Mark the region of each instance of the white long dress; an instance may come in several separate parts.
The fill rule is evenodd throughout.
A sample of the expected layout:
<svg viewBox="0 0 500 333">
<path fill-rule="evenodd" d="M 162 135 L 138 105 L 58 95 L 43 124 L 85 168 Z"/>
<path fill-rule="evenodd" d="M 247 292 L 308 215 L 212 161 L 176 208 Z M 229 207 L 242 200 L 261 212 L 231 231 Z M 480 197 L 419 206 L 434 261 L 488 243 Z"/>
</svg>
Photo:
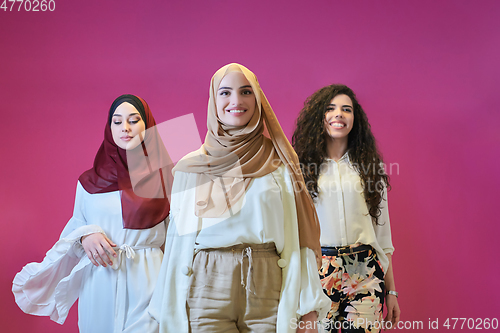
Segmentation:
<svg viewBox="0 0 500 333">
<path fill-rule="evenodd" d="M 78 323 L 80 332 L 96 333 L 127 332 L 158 332 L 158 324 L 147 314 L 147 308 L 156 283 L 163 256 L 160 246 L 164 243 L 166 231 L 165 223 L 161 223 L 149 229 L 124 229 L 123 225 L 120 195 L 119 191 L 97 194 L 89 194 L 78 182 L 73 216 L 64 229 L 58 242 L 47 253 L 42 263 L 29 263 L 16 276 L 13 282 L 13 291 L 18 305 L 26 313 L 51 317 L 54 321 L 63 324 L 72 305 L 79 297 L 78 310 Z M 102 232 L 118 246 L 115 250 L 118 255 L 112 267 L 95 266 L 91 263 L 78 240 L 83 236 L 95 232 Z"/>
<path fill-rule="evenodd" d="M 262 177 L 253 179 L 244 196 L 237 205 L 237 213 L 230 217 L 212 218 L 199 218 L 194 214 L 196 185 L 196 174 L 176 171 L 173 185 L 170 216 L 171 221 L 169 225 L 165 250 L 166 254 L 156 289 L 148 312 L 160 323 L 160 332 L 189 333 L 189 323 L 186 307 L 186 301 L 189 285 L 189 276 L 193 262 L 194 253 L 201 249 L 226 247 L 242 243 L 253 244 L 274 243 L 282 262 L 282 286 L 277 318 L 277 333 L 291 333 L 296 331 L 298 319 L 303 315 L 316 310 L 320 320 L 325 317 L 331 302 L 322 290 L 313 251 L 308 248 L 300 248 L 293 184 L 287 169 L 282 165 L 275 171 Z"/>
</svg>

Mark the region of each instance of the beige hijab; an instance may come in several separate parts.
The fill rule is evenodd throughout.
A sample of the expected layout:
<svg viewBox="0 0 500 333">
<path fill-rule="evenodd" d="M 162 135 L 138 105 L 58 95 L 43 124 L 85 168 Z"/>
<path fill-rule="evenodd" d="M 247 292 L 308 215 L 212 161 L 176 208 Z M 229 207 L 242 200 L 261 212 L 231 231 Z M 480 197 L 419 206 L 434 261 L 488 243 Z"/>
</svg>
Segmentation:
<svg viewBox="0 0 500 333">
<path fill-rule="evenodd" d="M 233 208 L 242 196 L 253 178 L 261 177 L 274 171 L 283 163 L 289 169 L 294 187 L 299 231 L 300 245 L 314 250 L 317 257 L 321 257 L 321 252 L 319 240 L 320 234 L 319 224 L 313 203 L 306 189 L 296 153 L 285 136 L 277 119 L 254 74 L 244 66 L 234 63 L 221 67 L 213 76 L 211 82 L 207 124 L 208 132 L 204 143 L 199 150 L 178 162 L 174 170 L 198 174 L 197 179 L 195 214 L 199 217 L 219 217 L 226 213 L 234 214 Z M 243 74 L 249 82 L 253 90 L 256 100 L 256 109 L 253 116 L 247 125 L 239 127 L 229 126 L 221 122 L 217 115 L 216 96 L 220 83 L 226 74 L 237 71 Z M 270 138 L 263 135 L 266 128 Z"/>
</svg>

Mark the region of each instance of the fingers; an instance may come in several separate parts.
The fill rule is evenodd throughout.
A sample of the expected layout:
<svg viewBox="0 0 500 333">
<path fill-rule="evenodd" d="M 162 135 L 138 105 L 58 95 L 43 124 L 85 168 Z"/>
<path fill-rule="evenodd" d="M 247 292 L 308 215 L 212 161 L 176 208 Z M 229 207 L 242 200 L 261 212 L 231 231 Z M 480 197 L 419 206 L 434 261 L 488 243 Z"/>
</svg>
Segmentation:
<svg viewBox="0 0 500 333">
<path fill-rule="evenodd" d="M 90 260 L 95 266 L 99 266 L 100 265 L 104 267 L 107 267 L 107 262 L 109 265 L 113 265 L 112 261 L 107 254 L 105 250 L 101 247 L 100 249 L 95 249 L 88 252 L 86 251 L 87 255 Z"/>
<path fill-rule="evenodd" d="M 96 261 L 93 256 L 93 254 L 90 250 L 86 251 L 88 250 L 85 251 L 89 259 L 92 263 L 95 266 L 99 266 L 99 265 Z M 97 253 L 96 251 L 95 253 Z"/>
<path fill-rule="evenodd" d="M 111 246 L 116 247 L 117 245 L 113 242 L 105 235 L 103 235 L 106 240 Z"/>
<path fill-rule="evenodd" d="M 95 266 L 100 266 L 107 267 L 107 264 L 113 265 L 111 258 L 108 253 L 116 258 L 116 252 L 112 249 L 111 245 L 116 246 L 111 240 L 104 235 L 100 233 L 93 233 L 82 238 L 82 245 L 87 255 L 90 260 Z"/>
<path fill-rule="evenodd" d="M 91 262 L 96 266 L 102 265 L 104 267 L 108 266 L 106 264 L 101 257 L 99 253 L 99 251 L 94 249 L 95 250 L 92 250 L 86 251 L 88 257 Z"/>
<path fill-rule="evenodd" d="M 396 326 L 400 319 L 400 312 L 399 307 L 395 307 L 393 313 L 393 322 L 392 320 L 393 326 Z"/>
<path fill-rule="evenodd" d="M 109 263 L 109 259 L 107 256 L 105 252 L 101 246 L 101 248 L 96 251 L 98 252 L 94 252 L 93 255 L 94 260 L 104 267 L 107 267 L 106 262 L 107 260 Z"/>
<path fill-rule="evenodd" d="M 111 247 L 116 247 L 117 245 L 111 241 L 108 237 L 105 236 L 105 241 L 101 243 L 102 246 L 105 250 L 106 251 L 114 257 L 117 257 L 117 255 L 113 248 Z"/>
<path fill-rule="evenodd" d="M 399 306 L 396 304 L 390 304 L 392 305 L 387 304 L 387 315 L 384 321 L 389 322 L 391 322 L 391 328 L 397 327 L 400 317 L 400 313 Z"/>
<path fill-rule="evenodd" d="M 390 305 L 388 301 L 386 305 L 387 309 L 387 315 L 385 319 L 385 321 L 392 321 L 393 317 L 393 306 Z"/>
<path fill-rule="evenodd" d="M 103 261 L 111 266 L 113 263 L 109 253 L 104 247 L 105 242 L 104 241 L 99 249 L 98 247 L 98 252 L 99 256 Z M 109 244 L 107 243 L 106 244 L 109 248 Z M 106 267 L 106 265 L 102 265 L 105 267 Z"/>
<path fill-rule="evenodd" d="M 393 316 L 393 308 L 387 304 L 387 315 L 384 320 L 386 322 L 391 322 L 392 326 L 391 324 L 390 330 L 391 329 L 394 327 Z"/>
</svg>

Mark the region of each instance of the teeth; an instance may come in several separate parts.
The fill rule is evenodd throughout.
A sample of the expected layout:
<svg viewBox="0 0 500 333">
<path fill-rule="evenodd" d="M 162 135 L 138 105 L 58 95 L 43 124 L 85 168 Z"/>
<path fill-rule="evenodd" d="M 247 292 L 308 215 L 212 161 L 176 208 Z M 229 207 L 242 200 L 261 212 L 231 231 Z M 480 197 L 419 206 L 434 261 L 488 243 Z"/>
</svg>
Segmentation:
<svg viewBox="0 0 500 333">
<path fill-rule="evenodd" d="M 345 125 L 340 123 L 331 123 L 330 125 L 333 127 L 340 128 L 345 127 Z"/>
<path fill-rule="evenodd" d="M 227 112 L 234 113 L 242 113 L 246 111 L 244 110 L 227 110 Z"/>
</svg>

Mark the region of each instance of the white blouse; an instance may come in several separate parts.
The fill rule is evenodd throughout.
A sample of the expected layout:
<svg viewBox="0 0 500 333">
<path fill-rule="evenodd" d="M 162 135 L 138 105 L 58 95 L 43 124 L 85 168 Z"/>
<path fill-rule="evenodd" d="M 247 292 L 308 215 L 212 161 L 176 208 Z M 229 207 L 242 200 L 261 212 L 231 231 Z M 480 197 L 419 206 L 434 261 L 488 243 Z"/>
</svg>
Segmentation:
<svg viewBox="0 0 500 333">
<path fill-rule="evenodd" d="M 327 158 L 321 167 L 320 174 L 318 181 L 319 193 L 315 203 L 316 208 L 321 228 L 321 245 L 330 247 L 339 246 L 345 246 L 357 243 L 371 245 L 375 250 L 385 272 L 390 264 L 386 254 L 392 254 L 394 250 L 391 238 L 391 233 L 386 191 L 384 186 L 383 200 L 381 204 L 381 214 L 378 220 L 378 226 L 373 223 L 365 201 L 360 177 L 358 172 L 350 162 L 347 152 L 337 161 Z M 375 189 L 375 184 L 370 185 Z M 362 168 L 368 166 L 360 166 L 362 172 Z"/>
<path fill-rule="evenodd" d="M 58 242 L 48 252 L 42 263 L 31 263 L 25 266 L 21 272 L 17 274 L 13 282 L 13 291 L 18 305 L 24 312 L 37 315 L 48 316 L 59 324 L 63 324 L 73 303 L 78 299 L 78 323 L 80 332 L 158 332 L 158 324 L 148 316 L 147 310 L 161 266 L 163 254 L 160 248 L 165 241 L 166 233 L 165 222 L 148 229 L 123 229 L 120 191 L 96 194 L 89 194 L 78 181 L 73 216 L 66 225 Z M 112 258 L 114 265 L 105 267 L 94 266 L 88 258 L 82 246 L 78 241 L 81 237 L 96 232 L 103 233 L 119 246 L 115 248 L 118 258 Z"/>
<path fill-rule="evenodd" d="M 233 208 L 234 215 L 216 219 L 210 218 L 201 219 L 201 229 L 197 237 L 196 245 L 196 249 L 217 248 L 227 247 L 239 244 L 254 244 L 275 243 L 278 253 L 282 252 L 285 240 L 284 229 L 284 209 L 281 194 L 282 189 L 287 187 L 283 179 L 284 165 L 282 169 L 259 178 L 253 178 L 245 194 L 236 205 L 236 209 Z M 242 210 L 235 213 L 234 210 Z"/>
<path fill-rule="evenodd" d="M 194 251 L 207 248 L 220 248 L 244 243 L 253 244 L 274 243 L 281 258 L 286 265 L 281 265 L 283 274 L 281 295 L 278 313 L 277 332 L 294 332 L 290 324 L 292 320 L 312 311 L 317 311 L 321 320 L 329 309 L 331 302 L 322 290 L 313 251 L 308 248 L 300 248 L 294 194 L 290 176 L 286 168 L 282 165 L 275 171 L 262 177 L 253 179 L 244 196 L 234 208 L 234 215 L 228 214 L 221 218 L 199 218 L 194 215 L 196 186 L 196 174 L 176 172 L 172 191 L 171 214 L 164 259 L 158 283 L 149 309 L 150 313 L 160 324 L 160 331 L 189 332 L 186 310 L 186 297 Z"/>
</svg>

